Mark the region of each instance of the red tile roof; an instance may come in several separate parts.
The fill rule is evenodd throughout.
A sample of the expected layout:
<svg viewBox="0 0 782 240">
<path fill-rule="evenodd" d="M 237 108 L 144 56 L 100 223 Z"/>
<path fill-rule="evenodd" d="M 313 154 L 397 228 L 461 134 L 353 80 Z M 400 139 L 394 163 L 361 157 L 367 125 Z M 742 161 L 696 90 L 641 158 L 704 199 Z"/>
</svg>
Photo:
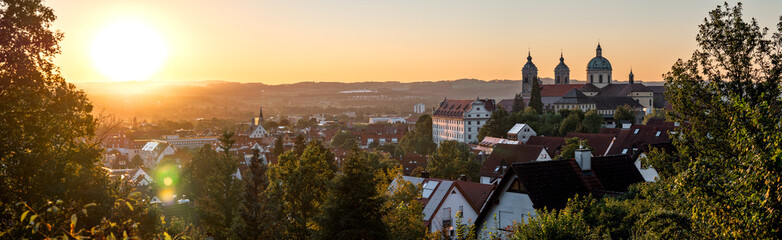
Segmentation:
<svg viewBox="0 0 782 240">
<path fill-rule="evenodd" d="M 566 139 L 562 137 L 538 136 L 531 136 L 529 140 L 527 141 L 526 145 L 543 145 L 547 151 L 551 156 L 557 156 L 561 152 L 561 148 L 565 143 Z"/>
<path fill-rule="evenodd" d="M 578 137 L 579 139 L 586 140 L 588 145 L 592 147 L 593 151 L 592 152 L 593 156 L 603 156 L 609 149 L 609 147 L 614 147 L 616 146 L 611 146 L 613 142 L 617 135 L 611 134 L 604 134 L 582 133 L 568 133 L 564 138 L 569 138 Z"/>
<path fill-rule="evenodd" d="M 479 173 L 480 176 L 485 176 L 498 178 L 505 174 L 501 167 L 503 166 L 507 166 L 513 163 L 524 162 L 532 162 L 536 160 L 544 148 L 542 145 L 523 145 L 497 144 L 491 154 L 484 162 L 482 168 Z"/>
<path fill-rule="evenodd" d="M 445 100 L 441 102 L 439 107 L 433 112 L 433 117 L 441 117 L 460 118 L 464 118 L 464 112 L 469 111 L 472 105 L 475 100 Z M 486 110 L 491 111 L 495 111 L 495 105 L 494 100 L 485 99 L 478 100 L 484 102 Z"/>
<path fill-rule="evenodd" d="M 541 89 L 540 94 L 541 92 L 541 97 L 560 97 L 564 95 L 574 89 L 578 89 L 586 85 L 584 84 L 562 84 L 560 85 L 540 85 Z"/>
<path fill-rule="evenodd" d="M 481 212 L 482 208 L 494 189 L 494 185 L 477 183 L 476 182 L 460 181 L 454 181 L 455 184 L 463 194 L 465 198 L 469 201 L 475 211 L 479 213 Z"/>
</svg>

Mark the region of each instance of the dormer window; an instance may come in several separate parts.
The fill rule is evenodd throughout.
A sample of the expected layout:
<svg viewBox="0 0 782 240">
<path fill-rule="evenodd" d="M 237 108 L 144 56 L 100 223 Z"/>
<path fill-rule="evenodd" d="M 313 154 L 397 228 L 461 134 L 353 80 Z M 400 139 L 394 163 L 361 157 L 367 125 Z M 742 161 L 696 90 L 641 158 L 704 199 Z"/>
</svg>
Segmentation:
<svg viewBox="0 0 782 240">
<path fill-rule="evenodd" d="M 634 134 L 638 134 L 639 130 L 640 129 L 635 129 Z"/>
<path fill-rule="evenodd" d="M 479 106 L 477 109 L 477 111 L 480 111 L 481 110 Z"/>
</svg>

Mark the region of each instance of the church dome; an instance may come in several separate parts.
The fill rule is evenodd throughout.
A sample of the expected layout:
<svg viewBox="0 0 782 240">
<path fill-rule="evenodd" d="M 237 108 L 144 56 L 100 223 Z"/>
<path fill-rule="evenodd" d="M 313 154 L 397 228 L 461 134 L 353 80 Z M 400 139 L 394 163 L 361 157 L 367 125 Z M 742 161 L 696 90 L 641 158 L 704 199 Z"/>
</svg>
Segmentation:
<svg viewBox="0 0 782 240">
<path fill-rule="evenodd" d="M 564 59 L 562 55 L 561 55 L 560 59 L 560 63 L 555 67 L 555 72 L 562 71 L 569 71 L 569 67 L 564 63 Z"/>
<path fill-rule="evenodd" d="M 522 70 L 533 70 L 537 71 L 537 68 L 534 63 L 531 62 L 532 58 L 530 53 L 528 53 L 527 62 L 523 67 Z"/>
<path fill-rule="evenodd" d="M 599 43 L 596 52 L 596 57 L 590 60 L 587 67 L 587 71 L 611 71 L 612 69 L 610 62 L 606 58 L 602 57 L 602 49 Z"/>
</svg>

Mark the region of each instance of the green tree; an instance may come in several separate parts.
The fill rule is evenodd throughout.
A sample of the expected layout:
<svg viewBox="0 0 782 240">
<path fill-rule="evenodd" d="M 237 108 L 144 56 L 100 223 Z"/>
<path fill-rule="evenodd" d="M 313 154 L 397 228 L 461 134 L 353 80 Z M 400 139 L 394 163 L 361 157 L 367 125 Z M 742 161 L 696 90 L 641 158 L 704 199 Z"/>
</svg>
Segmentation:
<svg viewBox="0 0 782 240">
<path fill-rule="evenodd" d="M 298 156 L 299 155 L 301 155 L 307 146 L 307 143 L 303 135 L 299 134 L 297 134 L 294 140 L 293 152 Z"/>
<path fill-rule="evenodd" d="M 249 169 L 244 177 L 244 190 L 242 200 L 242 204 L 238 211 L 238 216 L 232 228 L 236 237 L 240 239 L 269 239 L 274 238 L 279 227 L 276 220 L 280 219 L 275 215 L 277 209 L 267 197 L 265 191 L 268 185 L 268 179 L 266 175 L 267 168 L 261 162 L 260 153 L 257 149 L 254 150 Z"/>
<path fill-rule="evenodd" d="M 0 1 L 0 205 L 2 209 L 0 213 L 0 233 L 3 238 L 20 239 L 27 238 L 36 239 L 67 235 L 73 237 L 87 232 L 82 230 L 99 225 L 104 218 L 108 219 L 116 201 L 126 199 L 127 195 L 119 195 L 119 189 L 106 177 L 106 173 L 99 165 L 101 149 L 96 142 L 96 119 L 92 116 L 93 107 L 85 94 L 63 79 L 53 61 L 56 55 L 60 53 L 59 42 L 63 37 L 63 33 L 53 30 L 51 26 L 56 17 L 52 9 L 43 5 L 41 0 Z M 35 222 L 31 220 L 18 222 L 9 219 L 19 220 L 21 215 L 29 216 L 38 215 L 37 221 L 44 221 L 53 226 L 52 230 L 42 225 L 34 231 Z M 116 227 L 127 227 L 126 222 L 135 223 L 141 220 L 131 215 L 123 215 L 127 218 Z M 71 214 L 76 214 L 74 225 L 71 232 Z M 89 210 L 90 215 L 78 215 L 84 209 Z M 54 207 L 57 209 L 56 213 L 45 211 Z"/>
<path fill-rule="evenodd" d="M 512 112 L 515 113 L 523 111 L 525 107 L 526 107 L 523 99 L 522 94 L 516 94 L 514 97 L 513 103 Z"/>
<path fill-rule="evenodd" d="M 332 137 L 331 142 L 332 147 L 346 149 L 351 149 L 357 146 L 358 146 L 358 144 L 355 138 L 351 133 L 347 131 L 342 130 L 340 131 L 339 131 Z"/>
<path fill-rule="evenodd" d="M 378 183 L 370 164 L 369 154 L 361 151 L 353 151 L 343 163 L 341 173 L 336 176 L 330 188 L 329 194 L 323 206 L 323 213 L 318 218 L 319 231 L 317 235 L 322 239 L 388 239 L 388 233 L 382 219 L 384 214 L 383 204 L 385 200 L 376 187 Z"/>
<path fill-rule="evenodd" d="M 741 3 L 731 8 L 727 3 L 711 12 L 699 29 L 696 39 L 699 47 L 688 61 L 678 60 L 664 77 L 666 82 L 666 98 L 671 105 L 670 120 L 685 124 L 674 133 L 671 138 L 677 150 L 678 168 L 683 170 L 672 177 L 663 179 L 661 184 L 667 184 L 670 195 L 684 197 L 676 204 L 679 209 L 690 216 L 708 238 L 736 239 L 740 238 L 755 239 L 776 238 L 781 234 L 782 218 L 782 161 L 782 116 L 779 109 L 782 104 L 780 85 L 782 70 L 782 16 L 773 35 L 769 39 L 767 29 L 761 29 L 753 18 L 749 23 L 743 20 Z"/>
<path fill-rule="evenodd" d="M 470 151 L 470 147 L 466 144 L 457 141 L 449 140 L 440 143 L 440 145 L 430 158 L 427 165 L 427 170 L 431 175 L 432 177 L 456 180 L 463 174 L 473 181 L 478 181 L 478 171 L 480 170 L 481 164 L 475 160 L 474 154 Z"/>
<path fill-rule="evenodd" d="M 137 154 L 130 160 L 130 164 L 129 168 L 134 168 L 138 167 L 143 166 L 143 161 L 140 155 L 138 154 Z"/>
<path fill-rule="evenodd" d="M 220 148 L 224 151 L 221 153 L 216 152 L 207 145 L 200 149 L 194 157 L 190 167 L 195 167 L 191 173 L 190 180 L 192 185 L 196 190 L 193 194 L 195 199 L 196 211 L 199 216 L 200 224 L 207 232 L 211 233 L 218 239 L 225 239 L 230 238 L 232 233 L 230 230 L 238 209 L 241 200 L 242 186 L 241 180 L 235 177 L 238 167 L 238 159 L 230 151 L 234 143 L 233 137 L 233 133 L 226 131 L 220 139 Z"/>
<path fill-rule="evenodd" d="M 583 127 L 581 124 L 582 124 L 582 120 L 579 116 L 579 114 L 572 113 L 570 114 L 561 123 L 559 129 L 559 134 L 560 136 L 564 136 L 568 133 L 579 132 L 581 132 Z"/>
<path fill-rule="evenodd" d="M 614 117 L 614 121 L 617 123 L 617 127 L 621 127 L 619 123 L 622 121 L 629 121 L 634 122 L 635 116 L 634 112 L 630 107 L 626 105 L 621 105 L 623 106 L 619 106 L 615 109 L 613 117 Z"/>
<path fill-rule="evenodd" d="M 572 137 L 574 138 L 570 138 L 566 139 L 565 143 L 562 147 L 560 154 L 555 157 L 555 159 L 570 159 L 575 157 L 575 150 L 579 149 L 579 147 L 582 147 L 586 149 L 592 149 L 589 145 L 587 140 L 582 140 L 577 137 Z"/>
<path fill-rule="evenodd" d="M 406 133 L 400 141 L 400 146 L 405 152 L 412 153 L 416 153 L 424 155 L 428 155 L 435 150 L 437 146 L 433 141 L 432 126 L 432 119 L 430 115 L 424 114 L 417 119 L 414 129 Z"/>
<path fill-rule="evenodd" d="M 583 128 L 583 131 L 589 133 L 595 133 L 599 132 L 601 128 L 604 121 L 602 117 L 596 110 L 592 109 L 587 112 L 581 124 Z"/>
<path fill-rule="evenodd" d="M 644 114 L 644 118 L 642 122 L 643 124 L 647 124 L 649 120 L 657 118 L 660 119 L 665 119 L 666 117 L 666 111 L 663 109 L 659 109 L 653 108 L 651 112 L 645 115 Z"/>
<path fill-rule="evenodd" d="M 418 185 L 413 184 L 402 179 L 401 168 L 396 177 L 396 185 L 393 192 L 389 191 L 387 186 L 384 188 L 387 200 L 385 203 L 385 210 L 389 212 L 383 216 L 383 220 L 388 229 L 391 239 L 403 240 L 404 239 L 422 239 L 425 237 L 427 228 L 423 221 L 423 205 L 417 200 L 421 195 L 422 188 Z"/>
<path fill-rule="evenodd" d="M 283 153 L 285 151 L 282 139 L 282 136 L 277 136 L 274 141 L 274 146 L 272 150 L 272 155 L 276 157 Z"/>
<path fill-rule="evenodd" d="M 539 114 L 543 112 L 543 105 L 540 91 L 541 91 L 539 83 L 539 79 L 536 78 L 533 82 L 529 106 L 536 110 Z"/>
<path fill-rule="evenodd" d="M 289 239 L 306 239 L 314 235 L 317 226 L 315 217 L 321 214 L 321 208 L 327 197 L 328 186 L 335 174 L 337 166 L 334 162 L 334 154 L 320 142 L 316 140 L 309 143 L 301 155 L 297 155 L 291 150 L 279 156 L 279 164 L 269 170 L 269 179 L 270 183 L 267 192 L 274 201 L 281 203 L 278 210 L 282 218 L 278 220 L 283 227 L 279 234 Z"/>
<path fill-rule="evenodd" d="M 512 126 L 513 122 L 509 115 L 503 108 L 499 107 L 494 111 L 489 119 L 479 130 L 477 140 L 482 141 L 486 137 L 497 137 L 501 138 L 505 136 Z"/>
</svg>

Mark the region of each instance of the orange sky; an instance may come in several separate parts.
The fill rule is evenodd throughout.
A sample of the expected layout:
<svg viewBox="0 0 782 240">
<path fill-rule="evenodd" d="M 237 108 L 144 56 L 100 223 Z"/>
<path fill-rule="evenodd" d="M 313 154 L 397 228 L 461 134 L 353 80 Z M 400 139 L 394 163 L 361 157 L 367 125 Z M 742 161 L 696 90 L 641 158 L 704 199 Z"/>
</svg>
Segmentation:
<svg viewBox="0 0 782 240">
<path fill-rule="evenodd" d="M 723 1 L 626 1 L 616 0 L 594 1 L 540 1 L 498 0 L 494 1 L 448 0 L 417 1 L 413 0 L 379 1 L 353 0 L 321 1 L 301 1 L 111 0 L 47 1 L 59 18 L 54 26 L 64 32 L 66 37 L 61 43 L 62 53 L 56 60 L 67 80 L 77 82 L 112 80 L 96 71 L 89 50 L 97 34 L 107 26 L 115 22 L 128 19 L 144 23 L 159 33 L 168 49 L 167 57 L 161 70 L 146 79 L 152 81 L 218 80 L 275 84 L 309 81 L 426 81 L 464 78 L 493 79 L 520 79 L 520 70 L 526 60 L 527 49 L 531 49 L 534 63 L 538 66 L 540 77 L 552 77 L 561 49 L 571 70 L 571 78 L 583 80 L 587 63 L 592 56 L 599 38 L 603 48 L 603 55 L 611 61 L 616 79 L 625 81 L 631 65 L 637 80 L 659 81 L 676 59 L 688 57 L 694 48 L 697 28 L 709 11 Z M 772 27 L 778 22 L 782 1 L 776 0 L 744 1 L 745 16 L 757 18 L 762 26 Z"/>
</svg>

